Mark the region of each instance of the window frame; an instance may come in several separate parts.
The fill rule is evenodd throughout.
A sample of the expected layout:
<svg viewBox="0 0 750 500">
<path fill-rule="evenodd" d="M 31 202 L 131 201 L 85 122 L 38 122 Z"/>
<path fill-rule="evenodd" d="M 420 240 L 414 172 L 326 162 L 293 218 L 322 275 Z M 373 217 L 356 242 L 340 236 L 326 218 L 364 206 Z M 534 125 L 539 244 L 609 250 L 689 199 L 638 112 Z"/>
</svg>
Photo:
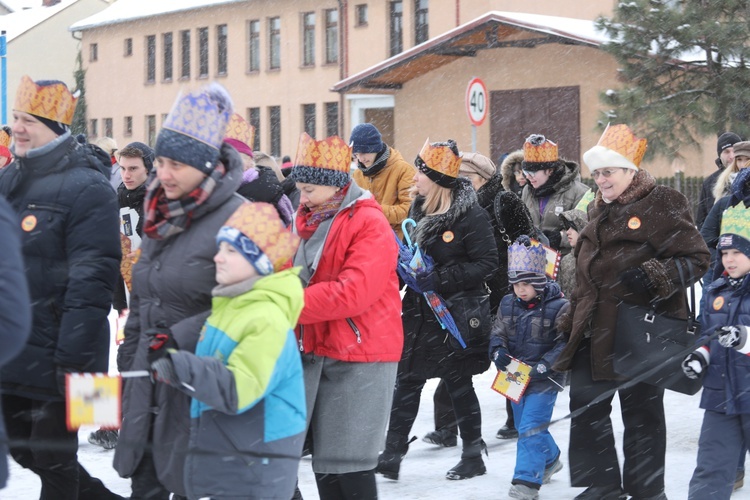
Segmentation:
<svg viewBox="0 0 750 500">
<path fill-rule="evenodd" d="M 228 24 L 220 24 L 216 26 L 217 56 L 217 76 L 228 76 Z"/>
<path fill-rule="evenodd" d="M 324 9 L 324 21 L 325 25 L 324 29 L 325 39 L 325 54 L 324 61 L 326 65 L 333 64 L 337 64 L 339 59 L 339 15 L 337 7 L 330 9 Z M 335 21 L 331 20 L 335 13 Z"/>
<path fill-rule="evenodd" d="M 147 84 L 154 84 L 156 81 L 156 35 L 146 35 L 146 42 L 145 46 L 146 58 L 146 69 L 145 79 Z"/>
<path fill-rule="evenodd" d="M 355 27 L 363 27 L 368 26 L 369 20 L 368 18 L 369 14 L 368 4 L 356 4 L 355 7 Z"/>
<path fill-rule="evenodd" d="M 391 0 L 389 3 L 389 23 L 388 52 L 390 58 L 404 51 L 403 36 L 403 0 Z"/>
<path fill-rule="evenodd" d="M 190 29 L 185 30 L 180 30 L 180 80 L 189 80 L 191 77 L 191 52 L 192 34 Z"/>
<path fill-rule="evenodd" d="M 334 136 L 335 135 L 339 135 L 339 102 L 334 101 L 332 102 L 325 102 L 325 117 L 326 137 Z"/>
<path fill-rule="evenodd" d="M 271 155 L 277 157 L 281 156 L 281 106 L 268 106 L 269 128 L 269 149 Z"/>
<path fill-rule="evenodd" d="M 269 42 L 268 54 L 269 70 L 279 70 L 281 67 L 281 21 L 279 16 L 268 18 L 268 44 Z"/>
<path fill-rule="evenodd" d="M 247 122 L 255 128 L 253 147 L 253 151 L 257 151 L 261 150 L 260 143 L 261 117 L 261 107 L 248 107 L 247 110 Z"/>
<path fill-rule="evenodd" d="M 260 71 L 261 67 L 261 28 L 259 19 L 247 20 L 247 50 L 248 48 L 247 69 L 247 73 L 255 73 Z"/>
<path fill-rule="evenodd" d="M 132 136 L 133 132 L 133 117 L 131 116 L 124 116 L 123 123 L 123 135 L 127 137 L 128 137 Z"/>
<path fill-rule="evenodd" d="M 125 38 L 123 42 L 123 57 L 129 57 L 133 55 L 133 39 L 134 38 L 130 37 L 129 38 Z"/>
<path fill-rule="evenodd" d="M 429 40 L 429 0 L 414 0 L 414 35 L 415 45 L 418 45 Z"/>
<path fill-rule="evenodd" d="M 174 38 L 172 32 L 162 33 L 162 42 L 163 46 L 162 55 L 163 60 L 162 77 L 162 81 L 167 82 L 172 82 L 174 75 Z"/>
<path fill-rule="evenodd" d="M 316 45 L 315 41 L 316 19 L 316 15 L 315 11 L 311 11 L 301 13 L 301 17 L 302 31 L 301 35 L 302 45 L 302 67 L 314 67 L 316 63 L 315 58 Z M 308 23 L 311 17 L 312 23 Z"/>
<path fill-rule="evenodd" d="M 198 45 L 198 73 L 197 78 L 201 79 L 205 79 L 209 77 L 210 66 L 209 55 L 209 27 L 201 27 L 197 29 L 198 35 L 196 40 Z"/>
</svg>

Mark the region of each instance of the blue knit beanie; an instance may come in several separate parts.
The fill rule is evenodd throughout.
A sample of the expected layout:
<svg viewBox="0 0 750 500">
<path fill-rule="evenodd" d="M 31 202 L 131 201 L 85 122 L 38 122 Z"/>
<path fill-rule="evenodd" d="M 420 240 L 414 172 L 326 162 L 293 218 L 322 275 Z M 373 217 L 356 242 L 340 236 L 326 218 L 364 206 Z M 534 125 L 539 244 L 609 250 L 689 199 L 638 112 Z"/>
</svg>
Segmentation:
<svg viewBox="0 0 750 500">
<path fill-rule="evenodd" d="M 351 134 L 350 144 L 353 153 L 378 153 L 384 149 L 384 145 L 381 134 L 375 126 L 369 123 L 363 123 L 354 127 Z"/>
</svg>

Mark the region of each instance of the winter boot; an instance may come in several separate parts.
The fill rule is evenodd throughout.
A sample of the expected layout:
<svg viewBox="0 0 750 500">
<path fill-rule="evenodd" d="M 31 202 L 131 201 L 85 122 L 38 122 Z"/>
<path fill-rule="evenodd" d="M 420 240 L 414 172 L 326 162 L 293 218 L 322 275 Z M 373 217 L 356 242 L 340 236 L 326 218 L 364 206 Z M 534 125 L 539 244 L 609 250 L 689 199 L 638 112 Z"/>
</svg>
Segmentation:
<svg viewBox="0 0 750 500">
<path fill-rule="evenodd" d="M 532 488 L 526 485 L 522 484 L 512 484 L 508 494 L 510 498 L 522 500 L 538 500 L 539 496 L 539 489 Z"/>
<path fill-rule="evenodd" d="M 543 479 L 542 484 L 548 484 L 550 481 L 552 476 L 561 470 L 562 470 L 563 466 L 558 455 L 554 462 L 545 467 L 543 475 Z"/>
<path fill-rule="evenodd" d="M 514 439 L 518 437 L 518 430 L 513 427 L 509 426 L 506 424 L 498 430 L 496 436 L 497 439 Z"/>
<path fill-rule="evenodd" d="M 466 479 L 485 474 L 486 469 L 481 456 L 483 450 L 487 455 L 487 447 L 483 440 L 480 440 L 470 444 L 464 441 L 461 459 L 458 464 L 449 470 L 446 474 L 446 478 L 452 480 L 459 480 Z"/>
<path fill-rule="evenodd" d="M 733 491 L 736 491 L 744 486 L 745 469 L 738 469 L 737 472 L 736 477 L 733 488 Z"/>
<path fill-rule="evenodd" d="M 628 494 L 624 493 L 620 485 L 608 485 L 606 486 L 592 486 L 583 491 L 582 493 L 576 496 L 574 500 L 623 500 L 628 498 Z"/>
<path fill-rule="evenodd" d="M 118 438 L 118 431 L 116 430 L 99 429 L 99 430 L 90 433 L 88 437 L 88 443 L 95 445 L 100 446 L 107 450 L 115 448 Z"/>
<path fill-rule="evenodd" d="M 381 474 L 388 479 L 398 480 L 401 461 L 407 452 L 410 444 L 417 439 L 416 435 L 409 440 L 407 436 L 388 431 L 386 438 L 386 444 L 385 449 L 378 458 L 378 464 L 376 468 L 376 472 Z"/>
<path fill-rule="evenodd" d="M 457 444 L 457 435 L 448 428 L 443 428 L 428 433 L 423 437 L 423 441 L 432 444 L 444 447 L 455 447 Z"/>
</svg>

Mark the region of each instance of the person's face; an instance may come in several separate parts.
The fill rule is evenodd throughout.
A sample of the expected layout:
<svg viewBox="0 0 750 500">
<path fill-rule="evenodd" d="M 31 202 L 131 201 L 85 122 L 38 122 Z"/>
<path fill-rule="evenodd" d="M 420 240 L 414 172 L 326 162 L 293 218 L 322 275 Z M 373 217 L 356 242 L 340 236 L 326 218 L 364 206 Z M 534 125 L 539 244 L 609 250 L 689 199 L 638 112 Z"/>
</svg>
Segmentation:
<svg viewBox="0 0 750 500">
<path fill-rule="evenodd" d="M 477 191 L 485 184 L 486 184 L 487 180 L 477 173 L 473 171 L 459 171 L 459 177 L 468 179 L 471 183 L 474 190 Z"/>
<path fill-rule="evenodd" d="M 420 196 L 426 196 L 432 190 L 435 183 L 419 170 L 415 168 L 415 173 L 413 179 L 417 191 Z"/>
<path fill-rule="evenodd" d="M 720 160 L 724 167 L 726 167 L 730 165 L 734 159 L 734 152 L 733 147 L 730 146 L 722 151 L 720 155 Z"/>
<path fill-rule="evenodd" d="M 526 185 L 527 181 L 526 177 L 524 175 L 522 170 L 521 169 L 517 169 L 513 171 L 516 182 L 522 187 Z"/>
<path fill-rule="evenodd" d="M 129 157 L 121 156 L 119 160 L 121 175 L 123 183 L 128 190 L 133 190 L 144 184 L 148 176 L 148 171 L 145 166 L 142 158 L 136 157 Z"/>
<path fill-rule="evenodd" d="M 15 155 L 19 157 L 25 157 L 30 150 L 38 148 L 51 142 L 58 137 L 56 133 L 35 117 L 27 113 L 18 111 L 13 111 L 14 122 L 12 127 Z"/>
<path fill-rule="evenodd" d="M 155 166 L 157 176 L 164 190 L 167 199 L 172 200 L 183 198 L 197 188 L 206 177 L 206 174 L 193 167 L 166 157 L 160 156 L 156 158 Z"/>
<path fill-rule="evenodd" d="M 221 285 L 231 285 L 245 281 L 253 277 L 257 276 L 257 272 L 250 262 L 233 246 L 225 241 L 221 241 L 217 252 L 213 259 L 216 265 L 216 282 Z"/>
<path fill-rule="evenodd" d="M 552 169 L 541 169 L 543 170 L 529 171 L 527 170 L 523 171 L 523 174 L 535 189 L 545 184 L 549 178 L 552 172 Z"/>
<path fill-rule="evenodd" d="M 356 159 L 366 168 L 369 168 L 374 163 L 377 153 L 365 153 L 359 152 L 353 154 Z"/>
<path fill-rule="evenodd" d="M 734 159 L 738 168 L 741 169 L 746 168 L 750 163 L 750 157 L 743 155 L 738 155 L 734 157 Z"/>
<path fill-rule="evenodd" d="M 528 302 L 535 298 L 537 294 L 536 290 L 534 289 L 532 285 L 526 282 L 519 282 L 513 284 L 514 293 L 523 301 Z"/>
<path fill-rule="evenodd" d="M 565 231 L 569 243 L 571 247 L 575 247 L 576 244 L 578 239 L 579 234 L 580 233 L 571 227 Z"/>
<path fill-rule="evenodd" d="M 606 200 L 613 201 L 617 199 L 627 188 L 630 184 L 636 172 L 636 170 L 617 167 L 608 167 L 595 170 L 592 175 L 603 196 Z"/>
<path fill-rule="evenodd" d="M 309 209 L 312 209 L 327 201 L 341 189 L 335 186 L 328 186 L 297 182 L 296 185 L 300 192 L 300 203 Z"/>
<path fill-rule="evenodd" d="M 736 249 L 721 250 L 722 263 L 728 275 L 732 278 L 740 278 L 750 273 L 750 258 L 740 251 Z"/>
</svg>

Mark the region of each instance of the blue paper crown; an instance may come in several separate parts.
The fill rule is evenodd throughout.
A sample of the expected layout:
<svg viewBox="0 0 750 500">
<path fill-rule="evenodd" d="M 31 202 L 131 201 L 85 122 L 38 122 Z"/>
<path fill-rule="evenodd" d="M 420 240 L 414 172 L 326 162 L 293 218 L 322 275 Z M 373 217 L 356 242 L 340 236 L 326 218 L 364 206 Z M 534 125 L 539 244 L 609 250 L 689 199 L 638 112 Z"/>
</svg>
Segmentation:
<svg viewBox="0 0 750 500">
<path fill-rule="evenodd" d="M 163 125 L 163 128 L 175 131 L 208 145 L 218 150 L 221 146 L 232 111 L 232 103 L 225 89 L 216 83 L 211 86 L 179 96 Z"/>
<path fill-rule="evenodd" d="M 527 238 L 523 239 L 520 238 L 508 248 L 508 273 L 532 273 L 544 275 L 546 267 L 546 253 L 542 245 L 537 242 L 533 242 Z"/>
</svg>

